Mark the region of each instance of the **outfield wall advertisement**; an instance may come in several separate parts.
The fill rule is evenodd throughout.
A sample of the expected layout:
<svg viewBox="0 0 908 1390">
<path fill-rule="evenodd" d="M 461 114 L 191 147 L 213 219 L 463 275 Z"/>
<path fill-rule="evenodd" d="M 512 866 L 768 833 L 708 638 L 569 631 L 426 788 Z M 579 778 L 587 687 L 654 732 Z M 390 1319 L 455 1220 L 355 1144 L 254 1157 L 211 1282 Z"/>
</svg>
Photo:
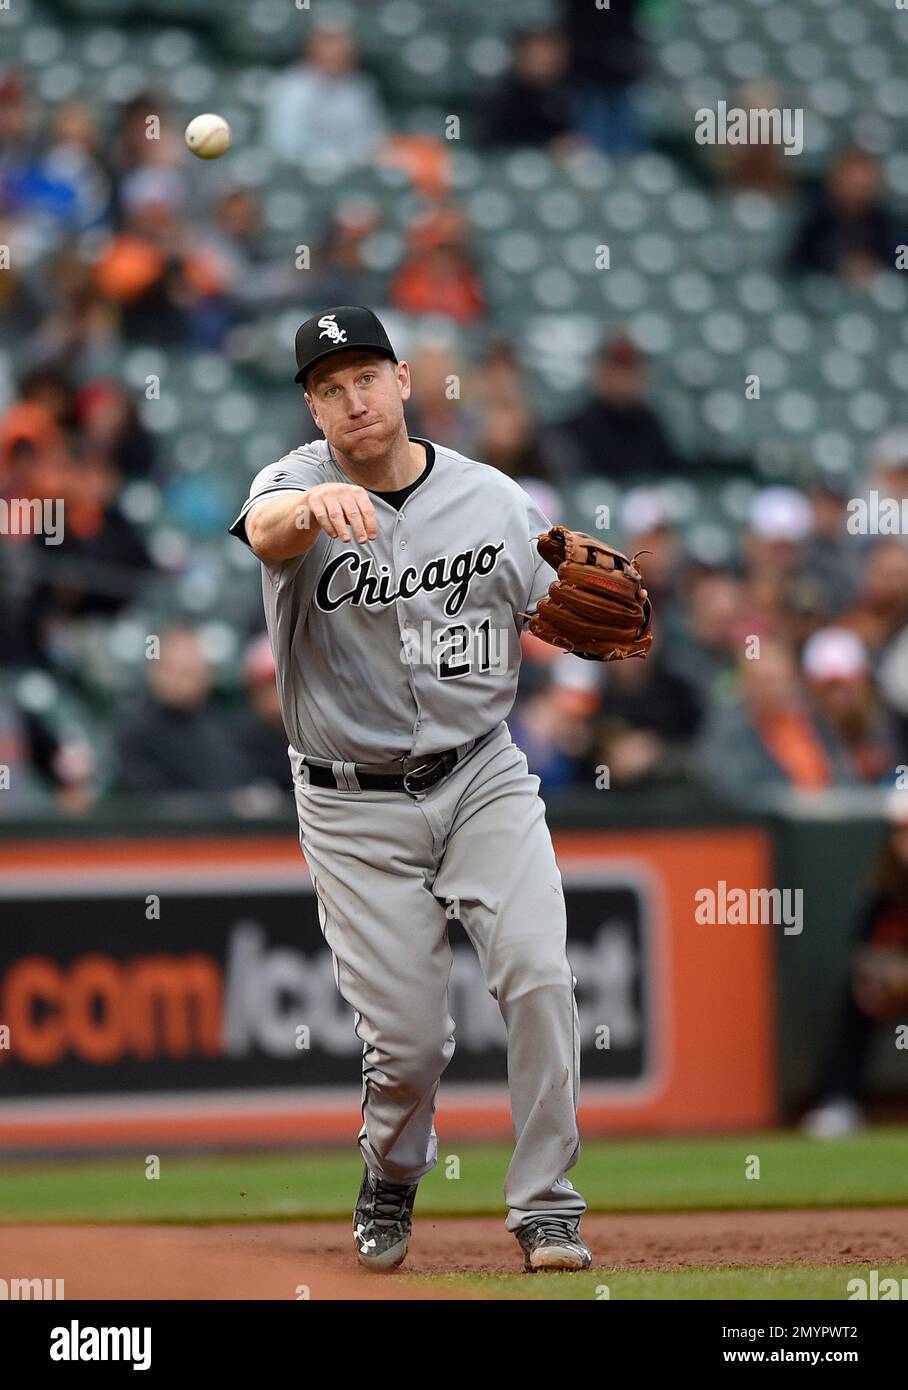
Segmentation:
<svg viewBox="0 0 908 1390">
<path fill-rule="evenodd" d="M 279 839 L 0 846 L 0 1148 L 106 1147 L 148 1143 L 347 1142 L 358 1130 L 360 1043 L 351 1011 L 336 992 L 332 958 L 321 936 L 315 897 L 296 845 Z M 775 1118 L 773 928 L 696 921 L 696 896 L 705 886 L 731 882 L 744 890 L 769 887 L 770 851 L 760 831 L 735 829 L 557 836 L 569 914 L 569 950 L 581 1022 L 583 1127 L 588 1134 L 736 1128 L 769 1123 Z M 460 923 L 451 922 L 450 1010 L 456 1021 L 456 1052 L 442 1084 L 439 1135 L 508 1135 L 505 1028 Z"/>
</svg>

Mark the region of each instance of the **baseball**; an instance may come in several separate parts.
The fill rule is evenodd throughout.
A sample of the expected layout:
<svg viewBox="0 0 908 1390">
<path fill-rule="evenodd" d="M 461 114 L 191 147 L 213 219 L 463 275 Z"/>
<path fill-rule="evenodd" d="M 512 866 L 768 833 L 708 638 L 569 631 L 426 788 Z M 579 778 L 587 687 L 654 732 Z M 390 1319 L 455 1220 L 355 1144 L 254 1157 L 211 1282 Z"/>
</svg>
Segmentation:
<svg viewBox="0 0 908 1390">
<path fill-rule="evenodd" d="M 205 113 L 197 116 L 190 121 L 185 130 L 185 141 L 192 153 L 201 159 L 214 159 L 224 154 L 229 147 L 231 139 L 230 127 L 222 116 L 212 113 Z"/>
</svg>

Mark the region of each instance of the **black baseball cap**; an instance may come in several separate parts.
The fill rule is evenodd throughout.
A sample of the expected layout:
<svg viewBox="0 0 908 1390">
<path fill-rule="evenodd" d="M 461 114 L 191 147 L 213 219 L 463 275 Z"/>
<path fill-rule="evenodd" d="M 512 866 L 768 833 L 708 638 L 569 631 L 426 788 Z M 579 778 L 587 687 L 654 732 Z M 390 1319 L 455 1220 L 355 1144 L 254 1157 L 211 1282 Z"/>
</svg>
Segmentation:
<svg viewBox="0 0 908 1390">
<path fill-rule="evenodd" d="M 383 325 L 374 312 L 364 306 L 338 306 L 313 316 L 302 324 L 296 332 L 295 351 L 298 371 L 293 381 L 305 384 L 306 376 L 313 367 L 327 357 L 338 352 L 360 349 L 373 352 L 397 362 L 397 358 Z"/>
</svg>

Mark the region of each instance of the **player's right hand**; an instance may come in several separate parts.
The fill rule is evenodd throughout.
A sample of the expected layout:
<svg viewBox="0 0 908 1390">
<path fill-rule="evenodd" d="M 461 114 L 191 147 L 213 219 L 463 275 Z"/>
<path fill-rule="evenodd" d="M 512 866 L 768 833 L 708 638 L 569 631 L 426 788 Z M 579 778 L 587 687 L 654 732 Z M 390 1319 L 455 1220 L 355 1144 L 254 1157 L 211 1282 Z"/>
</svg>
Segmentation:
<svg viewBox="0 0 908 1390">
<path fill-rule="evenodd" d="M 363 487 L 351 484 L 331 482 L 315 486 L 305 493 L 305 503 L 313 521 L 329 536 L 347 541 L 353 536 L 358 544 L 377 537 L 377 523 L 372 503 L 367 491 Z"/>
</svg>

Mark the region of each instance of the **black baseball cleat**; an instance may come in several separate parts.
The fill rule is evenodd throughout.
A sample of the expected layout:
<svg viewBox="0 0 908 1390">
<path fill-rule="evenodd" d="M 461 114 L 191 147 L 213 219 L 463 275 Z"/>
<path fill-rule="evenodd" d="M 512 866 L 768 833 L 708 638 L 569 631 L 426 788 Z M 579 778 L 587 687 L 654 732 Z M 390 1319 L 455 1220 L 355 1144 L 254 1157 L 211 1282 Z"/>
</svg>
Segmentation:
<svg viewBox="0 0 908 1390">
<path fill-rule="evenodd" d="M 577 1271 L 590 1268 L 593 1256 L 579 1235 L 579 1220 L 551 1217 L 542 1217 L 523 1225 L 515 1234 L 524 1252 L 526 1272 L 555 1271 Z"/>
<path fill-rule="evenodd" d="M 418 1184 L 404 1186 L 391 1184 L 374 1176 L 366 1166 L 355 1209 L 353 1225 L 356 1250 L 359 1261 L 365 1268 L 376 1271 L 390 1270 L 400 1265 L 405 1258 L 412 1229 L 412 1214 Z"/>
</svg>

